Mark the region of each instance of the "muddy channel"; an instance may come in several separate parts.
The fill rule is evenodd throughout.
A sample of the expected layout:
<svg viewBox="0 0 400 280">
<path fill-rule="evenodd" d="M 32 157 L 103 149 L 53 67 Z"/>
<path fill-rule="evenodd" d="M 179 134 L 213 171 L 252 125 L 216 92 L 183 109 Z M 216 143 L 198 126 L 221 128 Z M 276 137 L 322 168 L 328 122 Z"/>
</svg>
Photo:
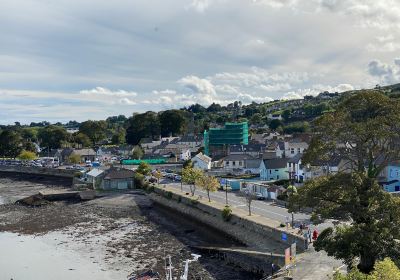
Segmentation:
<svg viewBox="0 0 400 280">
<path fill-rule="evenodd" d="M 211 253 L 200 252 L 196 247 L 208 246 L 227 247 L 239 247 L 243 245 L 221 233 L 152 203 L 145 194 L 137 191 L 129 193 L 103 193 L 102 197 L 89 201 L 65 201 L 55 202 L 39 207 L 30 207 L 13 204 L 18 199 L 36 193 L 43 189 L 61 189 L 69 187 L 69 181 L 51 179 L 53 178 L 12 176 L 0 174 L 0 279 L 26 280 L 33 279 L 49 280 L 78 279 L 96 280 L 107 279 L 127 279 L 129 274 L 149 269 L 159 272 L 161 276 L 165 275 L 164 269 L 166 256 L 171 254 L 175 277 L 179 278 L 183 270 L 183 260 L 190 258 L 192 253 L 201 254 L 199 261 L 190 264 L 189 279 L 261 279 L 262 275 L 249 272 L 242 268 Z"/>
</svg>

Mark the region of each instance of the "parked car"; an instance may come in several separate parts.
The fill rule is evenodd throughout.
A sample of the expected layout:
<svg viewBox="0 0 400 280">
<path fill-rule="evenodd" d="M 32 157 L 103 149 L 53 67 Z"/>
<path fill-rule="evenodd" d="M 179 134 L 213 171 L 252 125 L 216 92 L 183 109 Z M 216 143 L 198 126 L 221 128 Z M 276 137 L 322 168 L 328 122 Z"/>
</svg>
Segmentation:
<svg viewBox="0 0 400 280">
<path fill-rule="evenodd" d="M 179 181 L 181 181 L 181 176 L 179 175 L 175 175 L 174 180 Z"/>
<path fill-rule="evenodd" d="M 265 200 L 265 198 L 262 193 L 256 192 L 255 195 L 258 200 Z"/>
</svg>

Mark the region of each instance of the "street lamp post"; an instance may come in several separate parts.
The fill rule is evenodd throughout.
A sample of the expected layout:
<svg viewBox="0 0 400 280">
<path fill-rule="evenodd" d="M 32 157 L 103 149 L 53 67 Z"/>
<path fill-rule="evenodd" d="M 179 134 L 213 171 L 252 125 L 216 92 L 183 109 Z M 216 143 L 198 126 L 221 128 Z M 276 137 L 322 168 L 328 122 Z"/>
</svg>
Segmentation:
<svg viewBox="0 0 400 280">
<path fill-rule="evenodd" d="M 225 187 L 226 201 L 226 205 L 228 205 L 228 198 L 227 185 L 227 181 L 225 178 Z"/>
</svg>

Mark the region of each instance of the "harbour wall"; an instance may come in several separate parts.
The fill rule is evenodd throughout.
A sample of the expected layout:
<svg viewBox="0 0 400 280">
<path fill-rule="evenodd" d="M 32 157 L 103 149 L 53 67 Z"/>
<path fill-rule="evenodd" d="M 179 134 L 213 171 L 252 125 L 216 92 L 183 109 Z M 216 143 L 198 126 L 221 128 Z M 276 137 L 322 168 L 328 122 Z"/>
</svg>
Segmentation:
<svg viewBox="0 0 400 280">
<path fill-rule="evenodd" d="M 49 176 L 57 177 L 66 178 L 72 179 L 73 178 L 76 171 L 72 170 L 61 169 L 51 168 L 39 167 L 17 166 L 0 165 L 0 172 L 9 173 L 16 173 L 32 175 Z"/>
<path fill-rule="evenodd" d="M 304 237 L 297 234 L 293 231 L 288 231 L 284 228 L 280 227 L 279 223 L 257 215 L 248 216 L 247 212 L 239 209 L 233 209 L 232 215 L 229 221 L 225 221 L 222 216 L 222 210 L 224 206 L 215 202 L 210 203 L 204 199 L 197 199 L 175 190 L 159 187 L 155 187 L 153 192 L 148 194 L 154 202 L 177 211 L 194 219 L 205 225 L 212 227 L 221 231 L 245 244 L 250 248 L 256 251 L 272 254 L 277 258 L 283 260 L 284 250 L 289 247 L 293 243 L 297 243 L 297 251 L 302 252 L 305 248 L 305 241 Z"/>
</svg>

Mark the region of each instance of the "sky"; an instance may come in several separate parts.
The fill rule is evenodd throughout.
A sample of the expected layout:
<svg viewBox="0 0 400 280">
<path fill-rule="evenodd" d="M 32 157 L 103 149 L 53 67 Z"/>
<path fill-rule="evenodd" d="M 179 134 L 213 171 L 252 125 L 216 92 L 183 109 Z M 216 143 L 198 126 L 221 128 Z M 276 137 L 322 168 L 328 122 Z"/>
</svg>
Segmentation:
<svg viewBox="0 0 400 280">
<path fill-rule="evenodd" d="M 104 119 L 109 116 L 123 114 L 129 117 L 134 112 L 156 111 L 177 108 L 197 103 L 207 106 L 214 102 L 225 105 L 239 99 L 243 104 L 281 99 L 301 98 L 306 95 L 315 95 L 323 91 L 341 91 L 385 85 L 400 82 L 400 0 L 112 0 L 0 0 L 0 123 L 5 124 L 16 122 L 27 123 L 45 120 L 52 122 L 73 120 Z"/>
</svg>

